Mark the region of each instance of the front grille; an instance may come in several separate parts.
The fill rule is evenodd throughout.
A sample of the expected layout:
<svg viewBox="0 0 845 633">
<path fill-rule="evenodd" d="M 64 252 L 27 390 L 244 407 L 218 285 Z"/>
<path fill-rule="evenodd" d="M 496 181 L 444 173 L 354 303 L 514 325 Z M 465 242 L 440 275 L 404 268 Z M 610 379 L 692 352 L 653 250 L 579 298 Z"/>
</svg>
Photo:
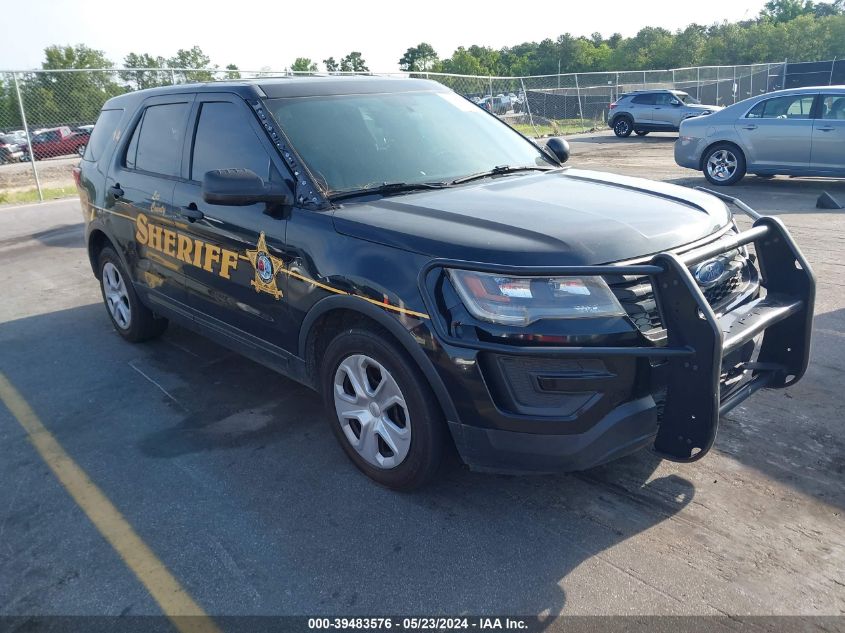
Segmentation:
<svg viewBox="0 0 845 633">
<path fill-rule="evenodd" d="M 634 324 L 646 337 L 652 340 L 662 339 L 665 334 L 651 284 L 647 276 L 620 276 L 606 278 L 610 287 Z M 750 289 L 750 284 L 756 284 L 756 272 L 745 250 L 736 250 L 723 255 L 727 269 L 725 276 L 716 283 L 701 288 L 706 300 L 716 312 Z"/>
</svg>

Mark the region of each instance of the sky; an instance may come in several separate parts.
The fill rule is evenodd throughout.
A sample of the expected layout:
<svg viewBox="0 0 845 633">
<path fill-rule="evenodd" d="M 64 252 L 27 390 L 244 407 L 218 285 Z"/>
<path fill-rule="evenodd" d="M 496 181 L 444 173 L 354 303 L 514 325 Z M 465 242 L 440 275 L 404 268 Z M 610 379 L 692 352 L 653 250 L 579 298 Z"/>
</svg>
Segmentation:
<svg viewBox="0 0 845 633">
<path fill-rule="evenodd" d="M 456 46 L 476 44 L 499 48 L 527 41 L 538 41 L 568 32 L 576 36 L 600 32 L 606 37 L 617 31 L 629 37 L 645 25 L 658 26 L 673 30 L 693 22 L 704 24 L 756 17 L 765 1 L 761 0 L 709 0 L 705 2 L 680 2 L 676 0 L 576 0 L 554 0 L 550 2 L 437 0 L 414 2 L 351 0 L 313 0 L 304 3 L 281 0 L 248 0 L 238 3 L 184 0 L 145 0 L 137 3 L 118 0 L 6 0 L 14 4 L 13 23 L 27 25 L 25 35 L 0 48 L 0 70 L 40 68 L 45 47 L 54 44 L 84 44 L 104 51 L 118 66 L 129 51 L 169 57 L 178 49 L 199 45 L 217 65 L 237 64 L 242 70 L 285 69 L 298 57 L 307 57 L 319 63 L 330 55 L 338 59 L 354 50 L 361 51 L 371 71 L 380 72 L 396 71 L 404 50 L 423 41 L 431 43 L 441 58 L 450 56 Z"/>
</svg>

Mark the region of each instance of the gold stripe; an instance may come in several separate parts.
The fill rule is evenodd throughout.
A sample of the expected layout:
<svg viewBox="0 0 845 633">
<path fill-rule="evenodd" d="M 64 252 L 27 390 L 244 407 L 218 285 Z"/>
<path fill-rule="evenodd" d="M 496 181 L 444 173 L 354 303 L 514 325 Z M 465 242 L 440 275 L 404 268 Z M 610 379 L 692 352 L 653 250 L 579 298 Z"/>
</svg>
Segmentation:
<svg viewBox="0 0 845 633">
<path fill-rule="evenodd" d="M 179 272 L 181 270 L 181 266 L 172 262 L 161 255 L 157 252 L 147 247 L 146 256 L 150 259 L 154 260 L 163 266 L 175 272 Z M 176 260 L 175 256 L 166 255 L 168 257 L 172 257 Z"/>
<path fill-rule="evenodd" d="M 28 435 L 30 441 L 60 482 L 102 535 L 146 588 L 180 633 L 221 633 L 214 622 L 192 598 L 155 554 L 137 534 L 130 524 L 104 494 L 66 452 L 56 439 L 44 426 L 30 406 L 2 372 L 0 372 L 0 398 Z"/>
<path fill-rule="evenodd" d="M 420 318 L 429 319 L 429 315 L 379 301 L 365 296 L 347 292 L 321 283 L 284 268 L 283 271 L 286 274 L 334 293 L 352 296 L 366 301 L 382 308 L 413 316 Z"/>
<path fill-rule="evenodd" d="M 313 279 L 298 274 L 283 267 L 282 272 L 288 275 L 333 293 L 347 295 L 362 299 L 368 302 L 386 309 L 420 318 L 428 319 L 431 318 L 427 314 L 392 305 L 360 295 L 344 291 L 321 283 Z M 112 210 L 102 208 L 95 205 L 89 205 L 97 209 L 123 217 L 134 222 L 135 219 Z M 154 221 L 158 221 L 169 222 L 166 218 L 162 218 L 155 214 L 151 215 L 147 214 L 150 219 Z M 239 260 L 250 261 L 246 255 L 238 253 Z M 163 260 L 156 260 L 160 263 L 174 270 L 177 270 Z M 177 226 L 181 228 L 187 228 L 187 226 L 173 222 Z M 152 257 L 152 252 L 147 254 Z"/>
</svg>

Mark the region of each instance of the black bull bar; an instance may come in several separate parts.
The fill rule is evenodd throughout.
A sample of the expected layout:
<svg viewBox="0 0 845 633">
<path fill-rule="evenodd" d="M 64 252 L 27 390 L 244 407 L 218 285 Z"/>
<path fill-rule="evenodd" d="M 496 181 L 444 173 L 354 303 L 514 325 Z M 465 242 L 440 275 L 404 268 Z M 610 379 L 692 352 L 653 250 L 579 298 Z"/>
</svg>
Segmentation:
<svg viewBox="0 0 845 633">
<path fill-rule="evenodd" d="M 702 458 L 714 444 L 721 414 L 728 412 L 759 389 L 789 387 L 803 376 L 809 360 L 816 280 L 809 265 L 780 219 L 759 215 L 735 199 L 720 195 L 756 218 L 752 228 L 680 255 L 666 252 L 654 255 L 648 264 L 544 267 L 514 267 L 438 259 L 428 263 L 420 273 L 420 285 L 433 327 L 445 345 L 523 356 L 566 357 L 629 356 L 664 359 L 668 364 L 665 407 L 654 444 L 655 452 L 672 461 L 690 462 Z M 439 315 L 433 296 L 435 281 L 444 267 L 514 275 L 648 275 L 667 336 L 666 346 L 628 346 L 612 347 L 588 346 L 522 347 L 453 337 Z M 692 275 L 688 267 L 753 242 L 765 294 L 721 315 L 715 314 Z M 723 391 L 722 360 L 762 334 L 757 359 L 741 366 L 750 372 L 750 378 Z"/>
</svg>

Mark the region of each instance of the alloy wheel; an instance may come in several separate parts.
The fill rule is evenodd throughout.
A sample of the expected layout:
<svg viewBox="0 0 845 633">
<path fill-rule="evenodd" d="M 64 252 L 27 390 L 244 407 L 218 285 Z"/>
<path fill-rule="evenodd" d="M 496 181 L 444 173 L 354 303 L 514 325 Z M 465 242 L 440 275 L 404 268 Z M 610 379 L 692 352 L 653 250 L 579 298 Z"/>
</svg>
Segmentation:
<svg viewBox="0 0 845 633">
<path fill-rule="evenodd" d="M 102 284 L 107 307 L 114 321 L 118 327 L 124 330 L 130 329 L 131 321 L 131 307 L 129 301 L 128 293 L 125 281 L 120 272 L 114 264 L 110 262 L 106 262 L 102 271 Z"/>
<path fill-rule="evenodd" d="M 710 156 L 707 162 L 707 170 L 709 175 L 715 180 L 721 182 L 729 180 L 736 173 L 738 162 L 737 158 L 731 150 L 723 149 L 719 149 Z"/>
<path fill-rule="evenodd" d="M 394 468 L 404 461 L 409 452 L 411 440 L 411 422 L 406 400 L 396 380 L 384 366 L 371 357 L 361 354 L 348 355 L 339 365 L 334 376 L 334 403 L 340 425 L 348 442 L 368 464 L 381 469 Z"/>
</svg>

